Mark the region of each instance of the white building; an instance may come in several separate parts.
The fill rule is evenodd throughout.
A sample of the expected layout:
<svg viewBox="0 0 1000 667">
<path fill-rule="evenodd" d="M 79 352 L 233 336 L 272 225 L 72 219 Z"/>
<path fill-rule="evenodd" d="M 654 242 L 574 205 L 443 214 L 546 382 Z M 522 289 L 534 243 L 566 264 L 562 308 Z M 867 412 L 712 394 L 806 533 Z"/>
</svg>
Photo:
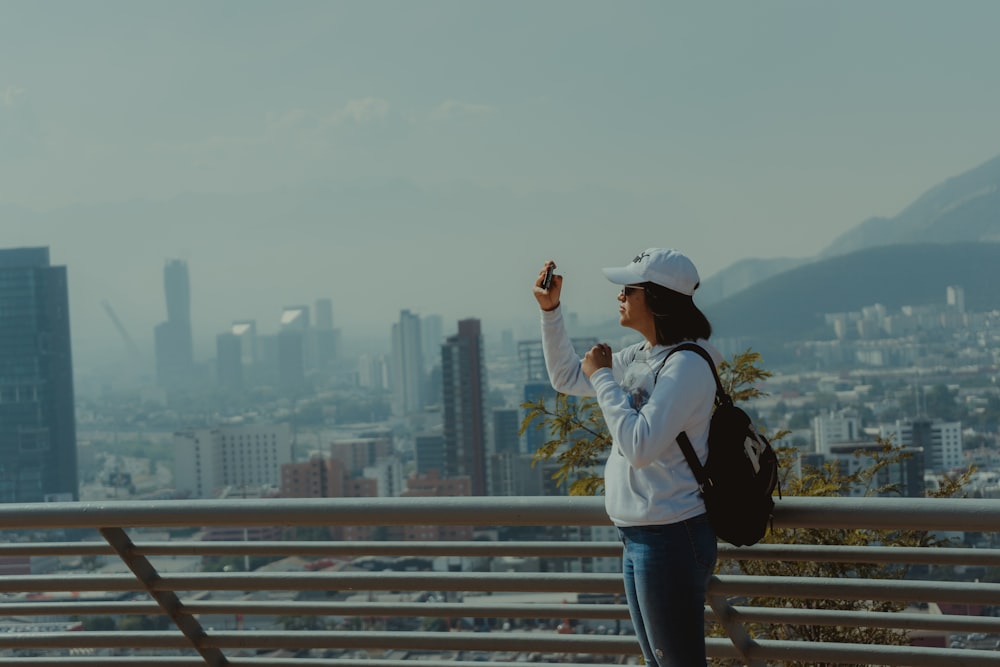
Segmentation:
<svg viewBox="0 0 1000 667">
<path fill-rule="evenodd" d="M 383 497 L 399 497 L 406 489 L 404 464 L 395 456 L 379 458 L 375 464 L 364 467 L 363 477 L 377 480 L 378 496 Z"/>
<path fill-rule="evenodd" d="M 865 439 L 862 431 L 860 419 L 856 412 L 849 410 L 842 410 L 814 417 L 812 421 L 814 439 L 816 452 L 825 455 L 830 453 L 832 444 L 859 442 Z"/>
<path fill-rule="evenodd" d="M 400 321 L 392 325 L 392 378 L 393 392 L 392 407 L 394 416 L 403 416 L 419 411 L 423 406 L 424 365 L 422 354 L 421 317 L 406 310 L 400 312 Z"/>
<path fill-rule="evenodd" d="M 175 463 L 175 486 L 178 494 L 194 498 L 214 498 L 225 486 L 257 495 L 262 487 L 281 487 L 281 466 L 292 461 L 292 438 L 290 425 L 286 424 L 222 425 L 214 429 L 200 429 L 174 433 Z"/>
<path fill-rule="evenodd" d="M 930 472 L 943 472 L 963 467 L 964 461 L 961 422 L 946 422 L 938 420 L 919 419 L 917 420 L 897 420 L 894 424 L 880 425 L 880 434 L 883 438 L 892 437 L 894 444 L 923 448 L 925 469 Z"/>
</svg>

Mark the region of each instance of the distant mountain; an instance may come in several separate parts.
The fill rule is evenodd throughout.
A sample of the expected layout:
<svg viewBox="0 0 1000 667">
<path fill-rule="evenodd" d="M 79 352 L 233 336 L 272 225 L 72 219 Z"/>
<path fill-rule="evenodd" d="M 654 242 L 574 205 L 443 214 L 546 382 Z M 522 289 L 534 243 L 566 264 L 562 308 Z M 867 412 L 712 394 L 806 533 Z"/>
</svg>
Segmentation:
<svg viewBox="0 0 1000 667">
<path fill-rule="evenodd" d="M 821 254 L 825 257 L 848 253 L 863 248 L 903 243 L 981 241 L 1000 241 L 1000 155 L 990 161 L 932 188 L 893 218 L 871 218 L 837 238 Z"/>
<path fill-rule="evenodd" d="M 790 270 L 810 261 L 809 259 L 794 258 L 757 259 L 753 258 L 739 261 L 706 279 L 698 289 L 697 293 L 698 303 L 704 305 L 715 303 L 741 291 L 754 284 L 782 272 Z"/>
<path fill-rule="evenodd" d="M 709 306 L 784 271 L 820 259 L 829 258 L 869 248 L 899 244 L 971 242 L 1000 242 L 1000 155 L 985 163 L 933 187 L 896 216 L 890 218 L 878 217 L 868 219 L 836 239 L 815 258 L 794 259 L 744 260 L 706 279 L 699 292 L 700 303 Z"/>
<path fill-rule="evenodd" d="M 892 245 L 867 249 L 814 262 L 768 278 L 737 294 L 704 308 L 712 323 L 715 337 L 740 337 L 756 349 L 778 342 L 811 338 L 830 339 L 833 333 L 823 322 L 823 313 L 855 311 L 878 302 L 893 311 L 904 305 L 944 304 L 947 286 L 958 285 L 964 288 L 966 309 L 976 311 L 1000 309 L 1000 243 L 964 242 L 958 243 Z"/>
</svg>

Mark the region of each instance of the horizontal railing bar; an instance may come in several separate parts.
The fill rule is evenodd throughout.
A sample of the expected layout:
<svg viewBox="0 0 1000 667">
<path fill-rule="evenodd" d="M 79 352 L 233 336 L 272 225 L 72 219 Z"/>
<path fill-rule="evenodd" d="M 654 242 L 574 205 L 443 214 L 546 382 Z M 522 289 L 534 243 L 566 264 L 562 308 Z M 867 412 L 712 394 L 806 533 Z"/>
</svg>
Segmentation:
<svg viewBox="0 0 1000 667">
<path fill-rule="evenodd" d="M 611 557 L 622 556 L 622 542 L 556 542 L 552 541 L 436 542 L 255 542 L 232 541 L 222 542 L 204 541 L 195 548 L 189 548 L 193 543 L 180 544 L 171 542 L 151 543 L 136 542 L 137 552 L 147 556 L 180 555 L 264 555 L 327 556 L 398 556 L 402 557 L 447 556 L 511 557 L 518 556 L 585 557 Z"/>
<path fill-rule="evenodd" d="M 114 550 L 105 542 L 38 542 L 36 543 L 0 543 L 0 556 L 95 556 L 114 555 Z"/>
<path fill-rule="evenodd" d="M 190 591 L 195 590 L 233 590 L 442 591 L 609 593 L 620 594 L 624 589 L 618 574 L 514 573 L 359 572 L 321 572 L 164 574 L 152 584 L 154 590 Z M 950 602 L 992 604 L 1000 598 L 1000 584 L 903 580 L 839 579 L 808 577 L 775 577 L 736 575 L 716 575 L 710 584 L 710 592 L 729 596 L 790 597 L 815 597 L 849 599 L 885 599 L 920 602 Z M 143 589 L 134 577 L 126 575 L 48 576 L 40 575 L 13 575 L 0 578 L 0 592 L 55 592 L 78 591 L 136 592 Z"/>
<path fill-rule="evenodd" d="M 0 504 L 0 529 L 33 529 L 67 528 L 217 526 L 446 525 L 492 526 L 609 525 L 601 497 L 565 496 L 538 497 L 259 499 L 195 500 L 11 504 Z M 777 501 L 773 520 L 776 527 L 848 528 L 947 530 L 960 525 L 967 531 L 993 532 L 1000 529 L 1000 499 L 862 498 L 837 498 L 835 503 L 824 497 L 788 497 Z"/>
<path fill-rule="evenodd" d="M 343 649 L 371 648 L 375 646 L 385 649 L 396 649 L 469 651 L 532 651 L 570 653 L 639 654 L 639 647 L 634 637 L 622 636 L 516 632 L 378 632 L 377 642 L 373 643 L 372 632 L 334 631 L 293 631 L 262 634 L 253 632 L 214 632 L 205 637 L 202 645 L 222 649 L 251 648 L 279 648 L 302 649 L 337 647 Z"/>
<path fill-rule="evenodd" d="M 132 575 L 120 574 L 109 574 L 93 575 L 7 575 L 0 577 L 0 593 L 37 592 L 134 592 L 145 591 L 140 582 Z"/>
<path fill-rule="evenodd" d="M 627 605 L 571 603 L 558 604 L 526 603 L 514 604 L 510 603 L 490 604 L 450 603 L 302 602 L 296 601 L 274 602 L 244 601 L 199 601 L 183 604 L 181 612 L 190 614 L 299 615 L 415 617 L 472 617 L 626 619 L 628 615 Z M 164 610 L 153 602 L 118 601 L 114 602 L 65 602 L 3 603 L 0 608 L 4 616 L 51 616 L 62 615 L 81 616 L 104 615 L 160 615 Z"/>
<path fill-rule="evenodd" d="M 808 577 L 776 577 L 729 575 L 712 576 L 709 585 L 709 593 L 731 596 L 779 597 L 872 600 L 890 600 L 912 602 L 948 602 L 992 605 L 1000 599 L 1000 584 L 903 580 L 847 579 Z"/>
<path fill-rule="evenodd" d="M 414 667 L 414 662 L 419 662 L 420 667 L 484 667 L 484 661 L 432 660 L 422 657 L 418 660 L 389 660 L 377 658 L 355 659 L 327 659 L 229 656 L 227 660 L 227 667 Z M 206 663 L 200 658 L 135 656 L 80 657 L 70 656 L 66 657 L 3 657 L 4 665 L 31 667 L 203 667 Z M 559 661 L 559 667 L 602 667 L 602 662 L 572 663 Z M 539 662 L 513 662 L 503 661 L 503 667 L 539 667 Z M 618 663 L 606 663 L 603 667 L 615 667 Z"/>
<path fill-rule="evenodd" d="M 467 617 L 522 618 L 623 619 L 629 618 L 627 605 L 567 603 L 563 604 L 524 603 L 520 604 L 420 603 L 405 603 L 285 602 L 248 602 L 240 603 L 218 602 L 199 602 L 184 605 L 184 612 L 194 614 L 295 615 L 407 617 Z"/>
<path fill-rule="evenodd" d="M 66 632 L 20 632 L 0 633 L 0 648 L 9 649 L 42 648 L 54 649 L 85 648 L 107 648 L 158 649 L 190 650 L 191 646 L 186 637 L 178 631 L 173 632 L 159 631 L 115 631 L 93 632 L 70 631 Z"/>
<path fill-rule="evenodd" d="M 199 643 L 201 648 L 222 649 L 322 649 L 326 648 L 349 649 L 399 649 L 445 651 L 532 651 L 570 653 L 637 654 L 639 650 L 634 638 L 627 636 L 513 632 L 494 632 L 488 633 L 466 632 L 303 631 L 280 631 L 262 632 L 256 631 L 210 632 Z M 50 632 L 0 633 L 0 648 L 20 649 L 29 648 L 167 648 L 172 649 L 189 648 L 185 637 L 179 633 L 147 631 L 143 632 Z"/>
<path fill-rule="evenodd" d="M 484 667 L 484 661 L 426 659 L 422 656 L 411 660 L 400 660 L 384 659 L 376 657 L 361 659 L 338 658 L 330 659 L 293 659 L 242 657 L 230 657 L 228 663 L 229 667 L 412 667 L 416 664 L 422 667 Z M 560 660 L 557 667 L 616 667 L 621 663 L 602 663 L 598 662 L 576 663 L 564 662 Z M 507 661 L 502 661 L 503 667 L 539 667 L 540 662 L 516 661 Z"/>
<path fill-rule="evenodd" d="M 808 663 L 826 663 L 860 665 L 878 665 L 934 667 L 983 667 L 1000 665 L 1000 653 L 992 651 L 982 651 L 869 644 L 848 644 L 824 642 L 762 640 L 750 649 L 748 658 L 766 660 L 778 663 L 789 661 Z"/>
<path fill-rule="evenodd" d="M 139 526 L 150 528 L 201 526 L 241 527 L 245 526 L 444 525 L 492 526 L 610 525 L 601 499 L 589 497 L 521 497 L 404 498 L 266 499 L 189 500 L 67 503 L 0 504 L 0 529 L 29 529 L 126 527 Z"/>
<path fill-rule="evenodd" d="M 3 657 L 3 663 L 4 667 L 12 665 L 30 667 L 205 667 L 205 661 L 199 657 L 126 656 L 103 656 L 99 657 L 79 656 L 60 656 L 58 657 Z M 280 667 L 263 662 L 255 663 L 258 667 Z M 228 665 L 235 665 L 231 660 Z"/>
<path fill-rule="evenodd" d="M 546 604 L 534 603 L 489 605 L 462 603 L 428 603 L 262 602 L 252 601 L 218 602 L 210 601 L 185 604 L 182 611 L 187 614 L 242 615 L 421 617 L 550 618 L 628 620 L 628 607 L 620 604 Z M 970 632 L 1000 633 L 1000 618 L 990 617 L 911 613 L 859 612 L 831 610 L 760 608 L 737 606 L 734 610 L 736 620 L 746 623 L 805 625 L 833 625 Z M 4 603 L 0 608 L 6 616 L 95 615 L 159 615 L 162 611 L 157 604 L 142 602 L 121 602 L 99 603 L 77 602 L 73 603 Z M 706 620 L 714 621 L 714 613 L 706 606 Z"/>
<path fill-rule="evenodd" d="M 767 608 L 735 606 L 733 619 L 738 622 L 795 625 L 813 625 L 863 627 L 874 627 L 909 630 L 938 630 L 948 632 L 971 632 L 1000 633 L 1000 618 L 980 616 L 955 615 L 903 612 L 880 612 L 802 609 L 798 608 Z M 706 618 L 713 621 L 714 615 L 710 610 L 706 610 Z"/>
<path fill-rule="evenodd" d="M 232 632 L 212 633 L 205 638 L 203 646 L 219 649 L 253 648 L 258 649 L 362 649 L 379 648 L 383 650 L 404 649 L 442 651 L 483 651 L 563 653 L 587 653 L 611 655 L 636 655 L 639 649 L 633 637 L 528 633 L 330 632 L 301 631 L 280 633 Z M 919 664 L 926 667 L 983 666 L 1000 664 L 1000 656 L 996 652 L 814 642 L 762 640 L 749 648 L 749 658 L 761 660 L 897 665 Z M 0 648 L 53 648 L 82 647 L 103 648 L 129 646 L 175 648 L 174 641 L 182 638 L 164 633 L 141 632 L 119 633 L 27 633 L 0 637 Z M 732 646 L 726 641 L 713 638 L 706 641 L 711 657 L 733 657 Z M 336 660 L 328 660 L 326 664 L 338 664 Z"/>
<path fill-rule="evenodd" d="M 492 556 L 616 557 L 621 555 L 621 543 L 612 541 L 588 542 L 519 541 L 514 542 L 345 542 L 289 541 L 180 541 L 160 542 L 136 542 L 135 554 L 149 557 L 187 555 L 216 556 L 241 555 L 310 556 L 316 557 L 331 556 Z M 828 545 L 761 544 L 750 547 L 736 547 L 720 542 L 719 560 L 802 561 L 877 563 L 1000 566 L 1000 549 L 986 549 L 931 547 L 855 547 Z M 0 544 L 0 555 L 10 556 L 77 555 L 109 555 L 115 552 L 105 543 L 74 542 L 70 543 Z"/>
<path fill-rule="evenodd" d="M 719 560 L 800 561 L 862 563 L 963 565 L 1000 566 L 1000 549 L 983 549 L 936 547 L 856 547 L 825 545 L 766 544 L 749 547 L 737 547 L 719 544 Z"/>
<path fill-rule="evenodd" d="M 453 591 L 607 593 L 618 594 L 623 592 L 622 577 L 617 574 L 576 574 L 528 572 L 510 573 L 366 572 L 320 572 L 293 572 L 272 574 L 248 573 L 226 573 L 165 574 L 153 585 L 160 590 L 324 590 L 349 591 L 366 590 L 397 591 Z"/>
<path fill-rule="evenodd" d="M 369 542 L 269 541 L 188 541 L 136 541 L 134 553 L 148 557 L 188 555 L 212 556 L 245 555 L 306 556 L 402 556 L 409 557 L 432 556 L 493 556 L 614 557 L 622 555 L 621 542 L 557 542 L 553 541 L 469 542 L 407 542 L 403 541 Z M 74 542 L 70 543 L 0 544 L 0 556 L 91 555 L 111 555 L 115 552 L 105 543 Z"/>
<path fill-rule="evenodd" d="M 418 660 L 389 660 L 377 658 L 363 659 L 322 659 L 231 656 L 227 660 L 227 667 L 414 667 L 414 662 L 419 662 L 420 667 L 485 667 L 483 661 L 431 660 L 422 657 Z M 147 667 L 204 667 L 205 663 L 201 658 L 153 657 L 110 657 L 99 657 L 4 658 L 4 665 L 31 667 Z M 602 663 L 591 662 L 583 663 L 571 663 L 559 661 L 559 667 L 602 667 Z M 503 667 L 539 667 L 539 662 L 513 662 L 503 661 Z M 618 663 L 607 663 L 603 667 L 615 667 Z"/>
<path fill-rule="evenodd" d="M 163 613 L 163 609 L 157 604 L 153 602 L 137 601 L 114 601 L 100 602 L 78 601 L 66 602 L 6 602 L 0 603 L 0 611 L 5 616 L 41 616 L 74 615 L 80 616 L 91 615 L 158 615 Z"/>
</svg>

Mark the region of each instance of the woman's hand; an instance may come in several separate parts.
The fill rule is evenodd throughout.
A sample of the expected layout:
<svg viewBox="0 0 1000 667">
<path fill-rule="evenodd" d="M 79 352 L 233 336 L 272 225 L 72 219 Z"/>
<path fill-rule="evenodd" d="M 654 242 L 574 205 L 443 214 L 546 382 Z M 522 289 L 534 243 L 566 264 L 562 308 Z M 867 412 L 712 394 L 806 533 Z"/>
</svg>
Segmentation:
<svg viewBox="0 0 1000 667">
<path fill-rule="evenodd" d="M 589 379 L 594 372 L 601 368 L 612 368 L 612 354 L 610 346 L 605 343 L 599 343 L 586 353 L 583 359 L 581 366 L 583 372 Z"/>
<path fill-rule="evenodd" d="M 534 295 L 542 310 L 547 311 L 555 310 L 560 304 L 560 299 L 562 280 L 562 276 L 553 273 L 551 282 L 547 289 L 542 287 L 545 276 L 550 267 L 554 271 L 555 267 L 555 263 L 549 259 L 543 266 L 537 277 L 534 287 Z"/>
</svg>

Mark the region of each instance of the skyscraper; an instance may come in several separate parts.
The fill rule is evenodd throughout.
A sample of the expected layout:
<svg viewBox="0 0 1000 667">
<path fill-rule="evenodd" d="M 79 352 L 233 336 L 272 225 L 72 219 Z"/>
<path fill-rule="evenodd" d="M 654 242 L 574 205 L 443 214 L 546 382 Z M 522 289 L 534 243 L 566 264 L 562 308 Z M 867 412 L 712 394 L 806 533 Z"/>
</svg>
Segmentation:
<svg viewBox="0 0 1000 667">
<path fill-rule="evenodd" d="M 315 327 L 312 333 L 315 337 L 316 365 L 318 369 L 329 369 L 336 360 L 338 352 L 340 331 L 334 327 L 332 299 L 327 298 L 316 299 L 315 306 Z"/>
<path fill-rule="evenodd" d="M 442 408 L 444 443 L 444 469 L 441 475 L 446 478 L 468 476 L 471 481 L 471 495 L 478 496 L 487 495 L 486 452 L 486 426 L 485 409 L 486 379 L 480 321 L 476 318 L 458 321 L 458 333 L 447 338 L 442 347 Z"/>
<path fill-rule="evenodd" d="M 189 384 L 193 378 L 194 371 L 192 331 L 190 313 L 190 287 L 187 264 L 182 260 L 168 260 L 164 267 L 164 285 L 167 315 L 167 320 L 156 326 L 154 331 L 157 375 L 159 385 L 167 390 L 182 388 Z"/>
<path fill-rule="evenodd" d="M 50 266 L 48 247 L 0 249 L 0 502 L 31 502 L 78 499 L 77 458 L 67 279 L 66 266 Z"/>
<path fill-rule="evenodd" d="M 287 306 L 283 308 L 278 335 L 278 366 L 279 384 L 285 391 L 298 391 L 305 387 L 305 371 L 312 356 L 307 345 L 310 328 L 310 315 L 308 306 Z"/>
<path fill-rule="evenodd" d="M 406 309 L 400 312 L 400 321 L 392 325 L 392 368 L 393 398 L 392 403 L 393 413 L 398 416 L 403 416 L 417 411 L 424 407 L 423 395 L 424 373 L 422 354 L 420 317 Z"/>
</svg>

